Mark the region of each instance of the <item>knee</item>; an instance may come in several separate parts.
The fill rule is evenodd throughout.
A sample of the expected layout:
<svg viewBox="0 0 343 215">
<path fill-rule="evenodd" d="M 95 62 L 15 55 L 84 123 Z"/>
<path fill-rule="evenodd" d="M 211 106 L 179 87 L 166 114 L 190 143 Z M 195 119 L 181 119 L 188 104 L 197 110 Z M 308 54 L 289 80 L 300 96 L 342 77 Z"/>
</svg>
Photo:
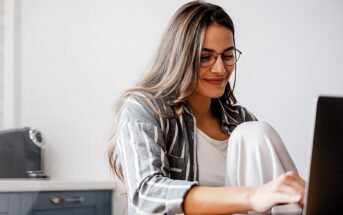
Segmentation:
<svg viewBox="0 0 343 215">
<path fill-rule="evenodd" d="M 249 122 L 245 122 L 236 127 L 236 128 L 232 133 L 230 137 L 231 138 L 237 138 L 246 140 L 244 141 L 238 141 L 236 142 L 242 143 L 246 143 L 250 145 L 253 144 L 258 146 L 262 146 L 270 139 L 276 139 L 274 138 L 280 139 L 279 136 L 275 130 L 269 123 L 261 121 L 253 121 Z"/>
<path fill-rule="evenodd" d="M 252 121 L 248 122 L 245 122 L 238 125 L 232 134 L 237 133 L 241 134 L 254 135 L 259 136 L 263 134 L 271 134 L 276 132 L 274 128 L 268 123 L 263 121 Z"/>
</svg>

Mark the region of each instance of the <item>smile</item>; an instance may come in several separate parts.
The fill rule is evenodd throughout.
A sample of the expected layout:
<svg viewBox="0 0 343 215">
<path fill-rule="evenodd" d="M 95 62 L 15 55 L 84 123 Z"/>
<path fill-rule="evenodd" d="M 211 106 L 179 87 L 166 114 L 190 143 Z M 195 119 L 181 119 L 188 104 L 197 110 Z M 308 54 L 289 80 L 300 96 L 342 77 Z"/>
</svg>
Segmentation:
<svg viewBox="0 0 343 215">
<path fill-rule="evenodd" d="M 210 84 L 215 85 L 222 85 L 224 81 L 224 79 L 205 79 L 203 80 Z"/>
</svg>

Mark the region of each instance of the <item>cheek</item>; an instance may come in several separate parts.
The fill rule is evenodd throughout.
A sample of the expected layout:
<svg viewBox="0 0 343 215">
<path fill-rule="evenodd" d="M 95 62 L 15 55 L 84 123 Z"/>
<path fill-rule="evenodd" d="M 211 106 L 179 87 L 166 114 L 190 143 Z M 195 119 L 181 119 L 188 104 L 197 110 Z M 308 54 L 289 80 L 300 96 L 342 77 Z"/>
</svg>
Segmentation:
<svg viewBox="0 0 343 215">
<path fill-rule="evenodd" d="M 230 66 L 232 67 L 228 67 L 226 70 L 230 76 L 234 71 L 235 67 L 236 66 Z"/>
<path fill-rule="evenodd" d="M 229 80 L 232 75 L 233 75 L 234 71 L 234 67 L 230 67 L 232 68 L 229 68 L 225 71 L 227 71 L 227 79 Z"/>
<path fill-rule="evenodd" d="M 209 68 L 200 68 L 199 71 L 199 78 L 203 77 L 205 74 L 210 72 Z"/>
</svg>

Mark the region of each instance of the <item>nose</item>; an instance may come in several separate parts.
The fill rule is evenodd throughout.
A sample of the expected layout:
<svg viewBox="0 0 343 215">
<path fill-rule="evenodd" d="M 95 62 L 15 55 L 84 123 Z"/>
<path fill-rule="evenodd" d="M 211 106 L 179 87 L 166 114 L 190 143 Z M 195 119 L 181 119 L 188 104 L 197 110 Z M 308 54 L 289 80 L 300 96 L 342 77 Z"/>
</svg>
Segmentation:
<svg viewBox="0 0 343 215">
<path fill-rule="evenodd" d="M 225 73 L 226 71 L 225 65 L 220 55 L 219 54 L 215 63 L 212 67 L 211 72 L 214 73 L 220 74 L 220 75 Z"/>
</svg>

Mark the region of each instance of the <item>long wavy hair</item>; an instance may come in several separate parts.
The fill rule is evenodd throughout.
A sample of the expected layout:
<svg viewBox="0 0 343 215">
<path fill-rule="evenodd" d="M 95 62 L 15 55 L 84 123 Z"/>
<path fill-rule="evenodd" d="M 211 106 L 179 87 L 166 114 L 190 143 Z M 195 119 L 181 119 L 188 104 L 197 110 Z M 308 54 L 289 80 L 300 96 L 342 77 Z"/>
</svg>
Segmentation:
<svg viewBox="0 0 343 215">
<path fill-rule="evenodd" d="M 108 153 L 109 163 L 112 170 L 119 178 L 123 180 L 122 170 L 115 151 L 116 135 L 116 117 L 120 108 L 120 104 L 126 96 L 133 94 L 140 96 L 144 95 L 143 99 L 148 100 L 159 98 L 167 98 L 174 110 L 175 114 L 171 116 L 164 115 L 149 102 L 146 102 L 152 110 L 156 114 L 165 118 L 175 118 L 181 115 L 183 111 L 182 103 L 186 101 L 195 91 L 197 87 L 199 76 L 200 59 L 206 28 L 211 24 L 216 23 L 226 27 L 234 33 L 234 26 L 232 21 L 228 14 L 219 6 L 202 1 L 193 1 L 184 5 L 176 11 L 171 20 L 163 35 L 155 57 L 143 78 L 138 82 L 136 86 L 126 91 L 119 97 L 114 106 L 114 119 L 112 131 L 109 140 L 110 147 Z M 219 99 L 230 104 L 237 103 L 233 93 L 229 81 L 223 94 Z M 235 37 L 232 38 L 235 46 Z"/>
</svg>

